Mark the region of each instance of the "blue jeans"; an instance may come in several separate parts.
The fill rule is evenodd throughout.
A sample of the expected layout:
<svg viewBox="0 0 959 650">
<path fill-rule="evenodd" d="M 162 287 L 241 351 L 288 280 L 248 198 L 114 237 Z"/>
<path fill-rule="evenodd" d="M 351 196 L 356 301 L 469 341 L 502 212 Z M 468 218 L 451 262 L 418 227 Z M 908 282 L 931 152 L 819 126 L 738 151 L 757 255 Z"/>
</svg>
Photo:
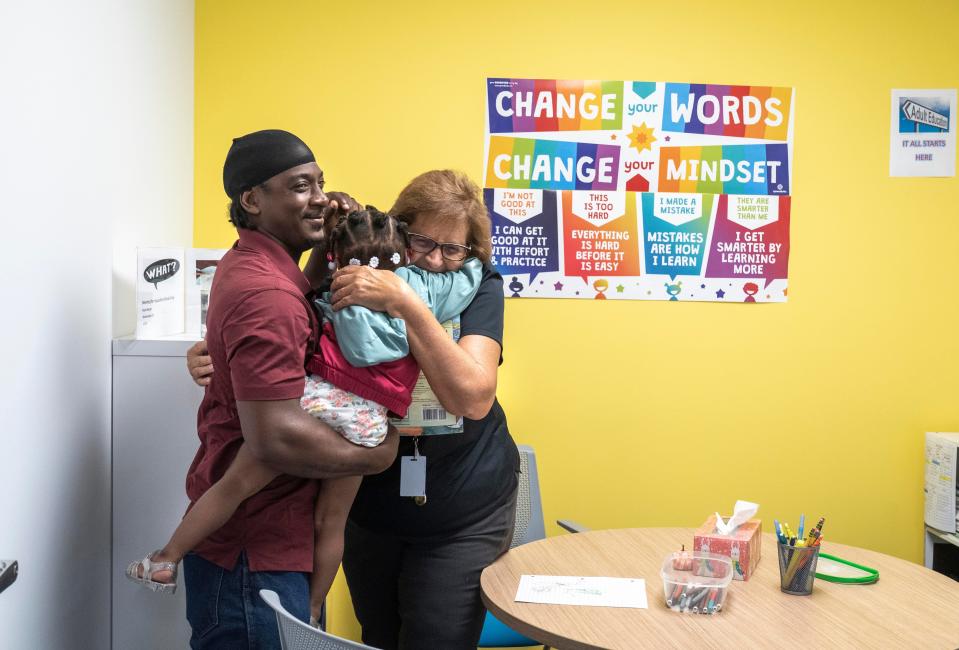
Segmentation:
<svg viewBox="0 0 959 650">
<path fill-rule="evenodd" d="M 241 554 L 233 570 L 228 571 L 191 552 L 184 557 L 182 566 L 186 598 L 187 619 L 192 629 L 191 648 L 201 650 L 225 648 L 251 650 L 280 649 L 280 642 L 275 612 L 259 597 L 259 589 L 269 589 L 277 592 L 284 607 L 293 615 L 305 622 L 309 622 L 309 574 L 300 572 L 264 571 L 250 571 L 245 553 Z"/>
</svg>

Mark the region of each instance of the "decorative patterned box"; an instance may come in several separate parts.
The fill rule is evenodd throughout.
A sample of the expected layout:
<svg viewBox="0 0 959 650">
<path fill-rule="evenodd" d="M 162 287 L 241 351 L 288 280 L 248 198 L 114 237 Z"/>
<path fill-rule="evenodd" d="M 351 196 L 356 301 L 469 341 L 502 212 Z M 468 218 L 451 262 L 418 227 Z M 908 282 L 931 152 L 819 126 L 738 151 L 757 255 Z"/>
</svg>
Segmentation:
<svg viewBox="0 0 959 650">
<path fill-rule="evenodd" d="M 761 519 L 751 519 L 741 525 L 730 535 L 721 535 L 716 530 L 716 514 L 710 516 L 702 526 L 694 532 L 693 550 L 697 551 L 708 552 L 730 557 L 733 565 L 733 577 L 737 580 L 748 580 L 754 571 L 761 557 Z"/>
</svg>

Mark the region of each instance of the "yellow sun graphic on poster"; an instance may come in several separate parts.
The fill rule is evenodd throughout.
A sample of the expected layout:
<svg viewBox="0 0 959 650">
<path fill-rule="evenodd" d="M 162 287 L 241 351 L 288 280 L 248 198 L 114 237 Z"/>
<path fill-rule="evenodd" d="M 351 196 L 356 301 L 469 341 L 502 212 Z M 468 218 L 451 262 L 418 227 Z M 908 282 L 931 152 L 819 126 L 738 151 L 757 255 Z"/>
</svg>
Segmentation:
<svg viewBox="0 0 959 650">
<path fill-rule="evenodd" d="M 638 126 L 632 125 L 632 133 L 628 134 L 632 146 L 640 154 L 643 150 L 652 150 L 652 143 L 657 140 L 653 134 L 653 129 L 648 127 L 645 122 Z"/>
</svg>

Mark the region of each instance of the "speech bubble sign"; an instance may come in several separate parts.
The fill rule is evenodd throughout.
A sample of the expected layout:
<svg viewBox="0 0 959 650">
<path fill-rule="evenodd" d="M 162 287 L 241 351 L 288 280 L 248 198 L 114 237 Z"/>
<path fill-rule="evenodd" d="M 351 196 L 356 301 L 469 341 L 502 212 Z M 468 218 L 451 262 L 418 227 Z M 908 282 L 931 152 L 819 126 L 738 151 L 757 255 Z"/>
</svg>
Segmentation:
<svg viewBox="0 0 959 650">
<path fill-rule="evenodd" d="M 637 194 L 632 192 L 609 192 L 588 190 L 584 191 L 567 191 L 562 193 L 562 204 L 564 239 L 564 275 L 579 277 L 588 285 L 588 277 L 621 276 L 640 276 L 637 210 Z"/>
<path fill-rule="evenodd" d="M 153 284 L 156 290 L 159 283 L 171 278 L 176 275 L 180 268 L 180 263 L 177 259 L 168 258 L 155 261 L 144 269 L 143 276 L 146 281 Z"/>
<path fill-rule="evenodd" d="M 641 197 L 643 218 L 645 273 L 667 275 L 674 281 L 678 275 L 700 275 L 706 251 L 706 239 L 715 201 L 715 195 L 706 194 L 654 193 L 643 193 Z"/>
<path fill-rule="evenodd" d="M 706 278 L 764 279 L 764 289 L 775 279 L 788 278 L 789 232 L 791 196 L 734 196 L 722 195 L 719 199 L 715 224 L 706 270 Z"/>
<path fill-rule="evenodd" d="M 530 274 L 530 285 L 539 273 L 559 271 L 557 201 L 556 193 L 552 191 L 497 189 L 486 188 L 484 192 L 484 199 L 492 224 L 492 263 L 504 277 L 513 274 Z M 512 282 L 511 295 L 516 296 L 522 291 L 521 284 L 516 280 Z"/>
</svg>

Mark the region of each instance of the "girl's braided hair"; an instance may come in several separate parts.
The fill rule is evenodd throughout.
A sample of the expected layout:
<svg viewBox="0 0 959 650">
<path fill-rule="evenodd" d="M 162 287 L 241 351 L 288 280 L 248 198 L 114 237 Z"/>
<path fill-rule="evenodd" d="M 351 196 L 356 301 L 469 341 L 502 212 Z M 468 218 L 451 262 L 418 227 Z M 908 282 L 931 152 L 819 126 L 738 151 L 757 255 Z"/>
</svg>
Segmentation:
<svg viewBox="0 0 959 650">
<path fill-rule="evenodd" d="M 330 249 L 340 267 L 349 265 L 351 259 L 357 259 L 363 265 L 369 265 L 372 258 L 378 258 L 377 269 L 393 270 L 406 263 L 408 242 L 407 225 L 369 205 L 363 210 L 355 211 L 339 219 L 331 234 Z M 399 262 L 394 262 L 393 257 L 398 253 Z"/>
</svg>

